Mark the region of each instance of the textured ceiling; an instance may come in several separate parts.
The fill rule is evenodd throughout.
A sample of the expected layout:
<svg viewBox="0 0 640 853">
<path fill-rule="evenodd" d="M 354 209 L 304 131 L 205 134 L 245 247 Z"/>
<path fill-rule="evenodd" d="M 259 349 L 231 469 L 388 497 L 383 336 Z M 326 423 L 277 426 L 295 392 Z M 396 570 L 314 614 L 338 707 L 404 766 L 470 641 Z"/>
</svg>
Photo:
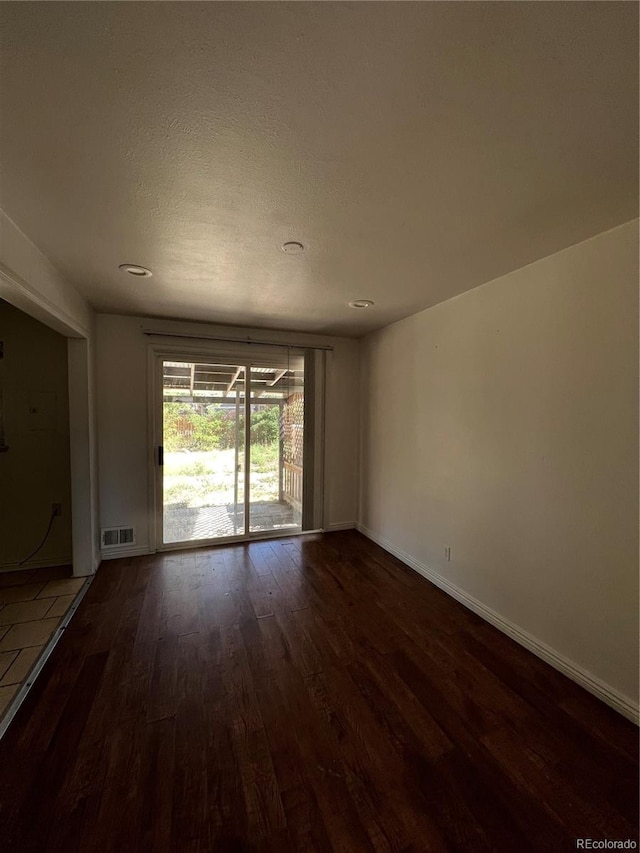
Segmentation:
<svg viewBox="0 0 640 853">
<path fill-rule="evenodd" d="M 360 335 L 637 216 L 638 5 L 634 3 L 538 2 L 368 3 L 1 3 L 2 61 L 0 84 L 0 206 L 99 310 Z M 153 278 L 136 280 L 117 271 L 123 261 L 152 268 Z M 278 246 L 294 238 L 309 247 L 303 255 L 285 255 Z M 358 313 L 345 304 L 353 298 L 373 299 L 375 307 Z"/>
</svg>

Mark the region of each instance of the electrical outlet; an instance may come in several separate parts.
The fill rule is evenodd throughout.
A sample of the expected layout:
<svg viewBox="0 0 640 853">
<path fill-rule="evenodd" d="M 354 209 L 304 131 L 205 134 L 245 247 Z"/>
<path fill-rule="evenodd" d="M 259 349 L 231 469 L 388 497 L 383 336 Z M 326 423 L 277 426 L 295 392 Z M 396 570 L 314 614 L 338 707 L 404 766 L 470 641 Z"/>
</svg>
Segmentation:
<svg viewBox="0 0 640 853">
<path fill-rule="evenodd" d="M 54 517 L 58 517 L 62 516 L 63 513 L 62 508 L 62 503 L 52 503 L 51 508 L 52 513 Z"/>
<path fill-rule="evenodd" d="M 451 560 L 451 547 L 449 546 L 445 546 L 444 551 L 445 560 L 450 562 Z"/>
</svg>

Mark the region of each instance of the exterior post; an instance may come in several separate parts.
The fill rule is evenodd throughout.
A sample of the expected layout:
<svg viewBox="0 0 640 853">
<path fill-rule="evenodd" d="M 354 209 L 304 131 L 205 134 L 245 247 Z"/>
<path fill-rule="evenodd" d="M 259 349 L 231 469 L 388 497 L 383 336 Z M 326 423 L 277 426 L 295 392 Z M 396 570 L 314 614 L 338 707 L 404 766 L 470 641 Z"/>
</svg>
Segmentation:
<svg viewBox="0 0 640 853">
<path fill-rule="evenodd" d="M 283 431 L 282 427 L 283 411 L 283 402 L 280 400 L 279 407 L 279 460 L 278 464 L 279 480 L 279 502 L 282 502 L 284 498 L 283 485 L 283 477 L 284 473 L 283 464 Z"/>
<path fill-rule="evenodd" d="M 234 533 L 237 534 L 238 530 L 238 485 L 239 463 L 239 389 L 236 384 L 235 417 L 235 439 L 234 484 Z"/>
</svg>

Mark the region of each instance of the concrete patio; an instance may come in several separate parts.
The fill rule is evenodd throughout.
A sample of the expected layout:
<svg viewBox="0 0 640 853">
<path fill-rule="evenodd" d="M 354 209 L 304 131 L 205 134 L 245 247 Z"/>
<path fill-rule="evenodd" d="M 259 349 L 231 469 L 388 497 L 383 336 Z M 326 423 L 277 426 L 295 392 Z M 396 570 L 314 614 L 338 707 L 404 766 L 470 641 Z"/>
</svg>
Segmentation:
<svg viewBox="0 0 640 853">
<path fill-rule="evenodd" d="M 244 506 L 239 506 L 236 511 L 233 503 L 201 507 L 166 506 L 164 510 L 164 544 L 202 540 L 241 535 L 244 533 Z M 252 532 L 299 528 L 301 523 L 300 513 L 286 502 L 270 501 L 252 502 L 250 514 L 250 528 Z"/>
</svg>

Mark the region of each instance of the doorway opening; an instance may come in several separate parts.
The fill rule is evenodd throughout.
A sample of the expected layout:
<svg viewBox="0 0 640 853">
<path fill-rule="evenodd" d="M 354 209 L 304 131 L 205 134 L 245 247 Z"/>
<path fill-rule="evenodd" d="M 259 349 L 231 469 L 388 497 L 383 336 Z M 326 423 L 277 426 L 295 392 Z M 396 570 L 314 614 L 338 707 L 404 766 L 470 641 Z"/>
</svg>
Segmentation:
<svg viewBox="0 0 640 853">
<path fill-rule="evenodd" d="M 85 584 L 85 578 L 72 576 L 72 494 L 68 354 L 67 339 L 61 334 L 0 298 L 0 479 L 4 487 L 0 492 L 0 736 L 6 728 L 39 668 L 75 608 L 78 597 Z"/>
</svg>

